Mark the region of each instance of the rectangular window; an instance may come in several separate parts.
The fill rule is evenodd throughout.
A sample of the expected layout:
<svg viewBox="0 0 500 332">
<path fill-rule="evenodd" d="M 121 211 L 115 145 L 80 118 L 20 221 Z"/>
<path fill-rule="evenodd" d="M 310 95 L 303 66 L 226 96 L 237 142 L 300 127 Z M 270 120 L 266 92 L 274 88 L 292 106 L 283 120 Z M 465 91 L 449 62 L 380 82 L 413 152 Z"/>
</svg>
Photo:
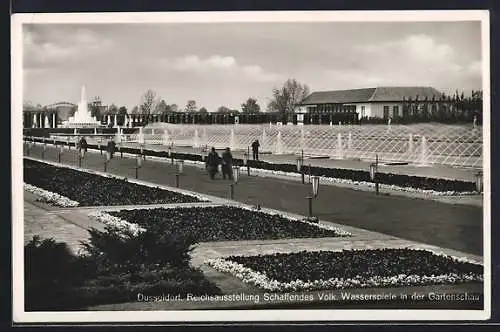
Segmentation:
<svg viewBox="0 0 500 332">
<path fill-rule="evenodd" d="M 361 117 L 365 117 L 365 106 L 361 106 Z"/>
<path fill-rule="evenodd" d="M 388 119 L 389 117 L 389 106 L 383 106 L 383 117 L 384 119 Z"/>
<path fill-rule="evenodd" d="M 393 106 L 393 118 L 399 117 L 399 106 Z"/>
</svg>

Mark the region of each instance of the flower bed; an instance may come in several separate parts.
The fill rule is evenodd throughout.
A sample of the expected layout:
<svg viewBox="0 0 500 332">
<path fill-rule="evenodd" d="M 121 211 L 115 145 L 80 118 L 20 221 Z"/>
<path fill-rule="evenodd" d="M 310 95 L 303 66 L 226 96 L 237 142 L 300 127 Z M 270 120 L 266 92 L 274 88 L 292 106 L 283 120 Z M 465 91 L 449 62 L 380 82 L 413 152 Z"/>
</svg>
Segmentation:
<svg viewBox="0 0 500 332">
<path fill-rule="evenodd" d="M 197 197 L 161 189 L 158 187 L 151 187 L 135 184 L 122 179 L 101 176 L 85 172 L 63 167 L 58 167 L 36 161 L 24 159 L 24 181 L 29 185 L 41 188 L 45 191 L 65 197 L 71 201 L 78 202 L 80 206 L 100 206 L 146 204 L 181 203 L 201 202 L 202 200 Z M 49 200 L 54 203 L 56 198 Z"/>
<path fill-rule="evenodd" d="M 59 194 L 55 193 L 24 183 L 24 190 L 32 193 L 38 196 L 37 201 L 38 201 L 58 206 L 65 207 L 74 207 L 79 205 L 79 203 Z"/>
<path fill-rule="evenodd" d="M 232 274 L 246 283 L 250 283 L 269 291 L 283 291 L 316 290 L 374 287 L 387 287 L 466 283 L 483 281 L 483 266 L 449 256 L 441 255 L 425 250 L 401 249 L 375 249 L 373 250 L 314 251 L 303 251 L 295 253 L 279 253 L 270 255 L 248 256 L 232 256 L 227 258 L 209 259 L 206 263 L 219 271 Z"/>
<path fill-rule="evenodd" d="M 110 229 L 116 232 L 119 236 L 123 238 L 129 236 L 133 237 L 137 236 L 141 233 L 145 232 L 146 230 L 145 228 L 141 227 L 137 224 L 128 222 L 117 217 L 115 217 L 107 213 L 100 211 L 92 213 L 88 215 L 93 218 L 107 226 Z"/>
<path fill-rule="evenodd" d="M 253 240 L 269 240 L 295 238 L 307 238 L 330 237 L 349 236 L 350 234 L 335 227 L 307 222 L 238 207 L 224 206 L 216 207 L 167 208 L 124 210 L 116 212 L 106 212 L 110 215 L 131 223 L 136 223 L 142 228 L 162 230 L 166 234 L 190 238 L 194 242 Z"/>
</svg>

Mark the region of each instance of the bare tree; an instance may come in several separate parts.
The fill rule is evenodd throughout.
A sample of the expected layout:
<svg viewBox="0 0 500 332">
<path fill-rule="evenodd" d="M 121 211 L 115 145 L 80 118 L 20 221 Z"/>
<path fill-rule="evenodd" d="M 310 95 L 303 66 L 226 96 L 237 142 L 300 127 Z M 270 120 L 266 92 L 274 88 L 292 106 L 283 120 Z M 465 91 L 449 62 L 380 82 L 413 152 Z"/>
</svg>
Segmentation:
<svg viewBox="0 0 500 332">
<path fill-rule="evenodd" d="M 96 116 L 94 117 L 100 118 L 101 114 L 102 106 L 102 102 L 100 97 L 99 96 L 95 96 L 89 104 L 89 109 L 92 117 Z"/>
<path fill-rule="evenodd" d="M 170 112 L 178 112 L 179 108 L 178 110 L 178 105 L 176 104 L 172 104 L 168 106 L 170 107 L 169 108 Z"/>
<path fill-rule="evenodd" d="M 199 109 L 197 109 L 196 101 L 192 100 L 189 100 L 187 103 L 185 110 L 187 112 L 195 112 Z"/>
<path fill-rule="evenodd" d="M 143 114 L 152 114 L 155 112 L 157 103 L 157 94 L 153 90 L 149 89 L 143 95 L 141 99 L 141 103 L 140 108 Z"/>
<path fill-rule="evenodd" d="M 138 114 L 142 113 L 140 111 L 140 106 L 136 106 L 138 105 L 134 106 L 131 110 L 131 114 Z"/>
<path fill-rule="evenodd" d="M 118 114 L 118 108 L 114 103 L 112 104 L 108 107 L 108 109 L 106 113 L 108 114 L 115 115 L 113 114 Z"/>
<path fill-rule="evenodd" d="M 164 99 L 163 99 L 158 103 L 157 103 L 154 114 L 163 114 L 168 112 L 169 107 L 167 103 L 166 103 Z"/>
<path fill-rule="evenodd" d="M 295 110 L 310 93 L 310 89 L 307 85 L 299 83 L 296 79 L 288 79 L 281 88 L 273 88 L 273 95 L 268 105 L 268 111 L 276 111 L 282 114 L 282 115 L 294 113 Z"/>
</svg>

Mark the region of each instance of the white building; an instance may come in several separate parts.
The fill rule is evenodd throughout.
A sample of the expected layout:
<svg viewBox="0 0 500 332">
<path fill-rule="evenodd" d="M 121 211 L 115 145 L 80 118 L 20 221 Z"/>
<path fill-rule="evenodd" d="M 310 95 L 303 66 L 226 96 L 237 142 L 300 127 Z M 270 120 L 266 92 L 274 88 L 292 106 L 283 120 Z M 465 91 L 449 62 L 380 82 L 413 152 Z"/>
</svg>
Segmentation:
<svg viewBox="0 0 500 332">
<path fill-rule="evenodd" d="M 405 100 L 418 98 L 420 100 L 438 98 L 443 94 L 433 87 L 376 87 L 370 88 L 343 90 L 323 91 L 313 92 L 307 97 L 299 108 L 298 112 L 303 113 L 316 114 L 357 113 L 357 118 L 387 118 L 405 117 L 403 110 L 403 101 Z"/>
</svg>

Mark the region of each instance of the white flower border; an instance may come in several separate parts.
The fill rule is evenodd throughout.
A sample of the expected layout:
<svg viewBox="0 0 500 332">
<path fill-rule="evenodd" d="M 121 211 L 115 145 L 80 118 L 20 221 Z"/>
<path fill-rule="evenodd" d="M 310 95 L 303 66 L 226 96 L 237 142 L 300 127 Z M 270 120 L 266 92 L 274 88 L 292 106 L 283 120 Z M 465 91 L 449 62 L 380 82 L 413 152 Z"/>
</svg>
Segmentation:
<svg viewBox="0 0 500 332">
<path fill-rule="evenodd" d="M 35 158 L 30 158 L 29 156 L 25 158 L 50 165 L 59 168 L 65 168 L 73 170 L 79 172 L 91 174 L 97 176 L 124 181 L 133 184 L 140 186 L 157 189 L 186 196 L 190 196 L 199 200 L 199 202 L 188 202 L 191 203 L 210 203 L 211 201 L 207 196 L 193 192 L 188 191 L 177 188 L 167 187 L 162 185 L 150 183 L 137 179 L 105 173 L 88 169 L 79 168 L 71 165 L 61 164 L 45 160 L 39 160 Z M 176 203 L 163 203 L 166 204 L 178 204 Z"/>
<path fill-rule="evenodd" d="M 23 186 L 25 190 L 38 196 L 37 201 L 39 201 L 62 207 L 74 207 L 79 206 L 80 203 L 72 200 L 67 197 L 61 195 L 57 193 L 51 192 L 35 186 L 26 183 L 25 182 Z"/>
<path fill-rule="evenodd" d="M 105 212 L 101 211 L 97 211 L 89 214 L 89 216 L 102 223 L 107 226 L 111 227 L 112 229 L 117 231 L 118 234 L 122 237 L 130 236 L 134 237 L 139 235 L 141 233 L 146 231 L 146 229 L 142 227 L 135 223 L 131 223 L 127 221 L 117 217 L 111 215 Z"/>
<path fill-rule="evenodd" d="M 403 286 L 416 286 L 434 284 L 452 284 L 458 282 L 469 282 L 473 281 L 482 282 L 484 277 L 472 273 L 460 275 L 454 273 L 428 276 L 410 275 L 401 274 L 389 277 L 374 276 L 369 278 L 364 278 L 360 276 L 353 278 L 344 279 L 334 278 L 323 280 L 306 281 L 298 279 L 294 281 L 286 282 L 280 282 L 276 280 L 268 278 L 265 274 L 258 272 L 243 265 L 227 259 L 221 258 L 206 259 L 205 264 L 220 272 L 228 273 L 248 284 L 252 284 L 268 291 L 295 291 L 357 288 Z M 450 259 L 461 261 L 452 256 L 443 255 Z M 410 251 L 415 249 L 408 248 Z"/>
<path fill-rule="evenodd" d="M 478 195 L 478 193 L 473 191 L 440 191 L 421 189 L 410 187 L 403 187 L 395 185 L 391 185 L 379 183 L 380 188 L 392 190 L 399 191 L 424 194 L 438 196 L 459 196 L 461 195 L 465 196 Z M 320 176 L 319 175 L 320 181 L 350 185 L 363 186 L 374 188 L 375 186 L 374 182 L 360 181 L 356 181 L 348 179 L 336 178 L 332 177 Z M 270 174 L 284 176 L 295 177 L 299 177 L 302 175 L 300 173 L 290 172 L 278 171 L 256 168 L 250 168 L 253 172 Z M 240 166 L 240 173 L 244 168 L 246 171 L 246 166 Z"/>
<path fill-rule="evenodd" d="M 443 196 L 470 196 L 477 195 L 480 193 L 473 191 L 440 191 L 424 189 L 420 189 L 411 187 L 404 187 L 393 185 L 379 183 L 380 188 L 385 189 L 404 192 L 426 194 L 424 195 Z M 319 175 L 320 181 L 347 185 L 362 186 L 369 188 L 374 188 L 375 186 L 374 182 L 360 181 L 332 177 L 320 176 Z M 301 177 L 300 173 L 293 172 L 277 171 L 259 168 L 251 168 L 249 169 L 254 173 L 268 174 L 281 176 L 292 177 L 296 178 Z M 184 160 L 184 163 L 194 165 L 203 166 L 206 164 L 200 161 Z M 166 157 L 148 156 L 146 157 L 156 160 L 166 162 Z M 245 166 L 240 166 L 240 172 L 245 172 L 247 167 Z M 174 162 L 178 161 L 180 159 L 174 159 Z"/>
<path fill-rule="evenodd" d="M 479 193 L 475 191 L 440 191 L 421 189 L 410 187 L 404 187 L 379 183 L 379 186 L 384 189 L 413 193 L 417 193 L 436 196 L 467 196 L 478 195 Z M 357 181 L 346 179 L 332 177 L 320 176 L 320 180 L 328 182 L 342 184 L 360 186 L 364 186 L 374 188 L 375 186 L 374 182 L 361 181 Z M 257 168 L 250 168 L 251 171 L 257 173 L 264 173 L 283 176 L 294 177 L 300 177 L 301 173 L 279 171 Z M 201 165 L 205 165 L 203 161 L 184 160 L 184 164 Z M 151 156 L 147 155 L 148 158 L 165 162 L 166 160 L 171 158 L 165 157 Z M 246 166 L 240 166 L 240 172 L 246 170 Z M 123 154 L 135 157 L 136 155 L 128 153 Z M 174 161 L 178 161 L 180 159 L 174 159 Z M 190 155 L 194 154 L 184 153 Z M 154 149 L 149 151 L 155 151 Z"/>
</svg>

